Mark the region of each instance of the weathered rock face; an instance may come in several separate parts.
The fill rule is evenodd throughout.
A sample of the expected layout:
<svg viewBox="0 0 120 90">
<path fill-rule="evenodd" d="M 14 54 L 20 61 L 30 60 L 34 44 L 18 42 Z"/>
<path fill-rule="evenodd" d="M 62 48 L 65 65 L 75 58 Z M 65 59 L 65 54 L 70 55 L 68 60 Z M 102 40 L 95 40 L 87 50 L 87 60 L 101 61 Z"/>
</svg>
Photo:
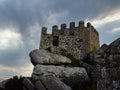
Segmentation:
<svg viewBox="0 0 120 90">
<path fill-rule="evenodd" d="M 68 58 L 61 55 L 54 54 L 49 52 L 48 51 L 43 49 L 38 49 L 40 50 L 34 50 L 30 53 L 31 61 L 33 65 L 40 64 L 44 64 L 51 65 L 49 64 L 53 65 L 56 65 L 67 64 L 71 63 L 71 60 Z"/>
<path fill-rule="evenodd" d="M 46 90 L 46 89 L 43 84 L 42 84 L 40 80 L 38 80 L 37 82 L 36 80 L 35 86 L 37 90 Z"/>
<path fill-rule="evenodd" d="M 99 77 L 98 78 L 97 84 L 98 88 L 98 90 L 120 90 L 120 38 L 116 40 L 108 46 L 105 46 L 105 48 L 101 48 L 97 55 L 96 54 L 97 69 L 98 70 L 97 73 Z"/>
<path fill-rule="evenodd" d="M 39 77 L 40 79 L 41 75 L 52 75 L 58 78 L 62 81 L 66 83 L 66 84 L 71 86 L 72 85 L 73 86 L 79 83 L 84 82 L 88 82 L 89 80 L 89 78 L 85 69 L 86 68 L 74 67 L 65 67 L 59 66 L 47 65 L 49 66 L 41 65 L 36 65 L 33 72 L 33 78 Z"/>
<path fill-rule="evenodd" d="M 25 78 L 23 81 L 23 86 L 27 88 L 26 89 L 30 90 L 34 90 L 35 88 L 35 87 L 31 81 L 29 79 Z"/>
<path fill-rule="evenodd" d="M 72 67 L 66 66 L 71 63 L 71 60 L 68 58 L 61 55 L 54 54 L 49 52 L 48 51 L 43 49 L 38 49 L 40 50 L 33 50 L 30 54 L 31 62 L 32 62 L 34 66 L 35 64 L 34 69 L 32 75 L 32 79 L 35 81 L 41 81 L 43 84 L 46 89 L 47 87 L 47 90 L 54 90 L 52 89 L 59 90 L 72 90 L 71 88 L 82 83 L 85 83 L 90 81 L 90 78 L 89 78 L 85 68 L 79 67 Z"/>
<path fill-rule="evenodd" d="M 60 80 L 61 79 L 54 77 L 56 76 L 50 75 L 41 75 L 40 80 L 41 78 L 41 80 L 44 84 L 46 86 L 47 90 L 72 90 L 71 87 L 68 86 Z"/>
</svg>

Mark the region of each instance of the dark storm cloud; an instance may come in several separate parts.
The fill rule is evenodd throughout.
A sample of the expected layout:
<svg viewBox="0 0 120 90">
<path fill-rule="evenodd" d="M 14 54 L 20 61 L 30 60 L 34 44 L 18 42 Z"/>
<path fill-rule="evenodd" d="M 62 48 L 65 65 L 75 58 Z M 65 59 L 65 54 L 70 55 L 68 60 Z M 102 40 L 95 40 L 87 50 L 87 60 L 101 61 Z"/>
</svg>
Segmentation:
<svg viewBox="0 0 120 90">
<path fill-rule="evenodd" d="M 98 15 L 102 14 L 103 13 L 109 13 L 109 11 L 119 7 L 120 5 L 120 0 L 7 0 L 0 2 L 0 28 L 2 28 L 1 31 L 3 28 L 7 28 L 11 27 L 16 28 L 17 31 L 22 34 L 24 44 L 24 48 L 16 50 L 10 50 L 10 49 L 0 52 L 0 63 L 2 64 L 13 65 L 17 65 L 17 64 L 21 58 L 30 59 L 24 55 L 28 55 L 29 51 L 35 48 L 38 48 L 39 40 L 39 31 L 37 28 L 36 33 L 31 33 L 30 29 L 29 29 L 32 25 L 33 27 L 35 23 L 38 23 L 40 27 L 41 26 L 45 25 L 47 22 L 47 17 L 49 17 L 49 12 L 59 13 L 60 12 L 67 11 L 68 13 L 69 14 L 62 18 L 61 19 L 58 23 L 66 23 L 70 21 L 76 21 L 94 18 Z M 22 65 L 23 63 L 23 61 L 20 62 L 22 63 L 18 63 L 18 64 Z M 31 34 L 33 34 L 33 37 L 31 37 Z M 27 62 L 26 60 L 24 63 Z M 9 62 L 10 61 L 12 62 Z"/>
<path fill-rule="evenodd" d="M 28 27 L 33 25 L 36 21 L 39 22 L 40 25 L 43 25 L 45 22 L 43 18 L 43 15 L 48 15 L 49 11 L 57 12 L 59 11 L 63 11 L 65 10 L 69 12 L 69 14 L 66 18 L 66 21 L 71 19 L 72 20 L 91 18 L 94 18 L 97 14 L 98 16 L 101 12 L 105 12 L 110 10 L 114 8 L 119 6 L 120 0 L 114 0 L 116 1 L 110 0 L 74 0 L 76 1 L 70 0 L 50 0 L 52 1 L 46 0 L 6 0 L 1 4 L 0 5 L 0 25 L 6 27 L 7 24 L 8 26 L 12 24 L 18 27 L 23 34 L 27 33 L 27 31 L 26 31 Z"/>
<path fill-rule="evenodd" d="M 33 24 L 34 24 L 35 21 L 33 21 L 37 19 L 35 18 L 37 18 L 41 19 L 42 21 L 41 17 L 39 16 L 40 17 L 36 16 L 38 15 L 36 11 L 37 9 L 39 11 L 36 7 L 34 8 L 34 6 L 30 5 L 31 3 L 30 4 L 27 2 L 28 0 L 26 2 L 22 0 L 21 1 L 15 0 L 8 0 L 10 1 L 6 1 L 0 5 L 0 13 L 1 19 L 3 19 L 1 22 L 1 24 L 6 24 L 2 26 L 4 26 L 8 25 L 8 26 L 12 24 L 14 25 L 12 26 L 16 26 L 21 30 L 19 31 L 24 32 L 26 29 L 28 27 Z M 33 7 L 34 9 L 36 10 L 34 11 L 33 11 Z"/>
<path fill-rule="evenodd" d="M 72 20 L 91 18 L 93 18 L 98 15 L 102 12 L 110 11 L 110 10 L 115 8 L 119 6 L 120 0 L 114 0 L 116 1 L 110 0 L 74 0 L 76 1 L 70 0 L 50 0 L 52 1 L 46 0 L 6 0 L 1 4 L 0 5 L 0 25 L 6 27 L 7 24 L 8 26 L 12 24 L 18 27 L 23 34 L 27 33 L 27 31 L 26 31 L 28 27 L 33 25 L 36 21 L 39 22 L 40 25 L 43 25 L 45 22 L 43 18 L 44 15 L 48 16 L 49 11 L 57 12 L 59 11 L 63 11 L 65 10 L 69 12 L 69 14 L 66 18 L 66 21 L 71 19 Z"/>
<path fill-rule="evenodd" d="M 82 19 L 83 20 L 87 18 L 91 18 L 89 19 L 93 18 L 98 15 L 105 12 L 109 13 L 109 11 L 110 11 L 117 7 L 120 7 L 120 0 L 112 1 L 114 0 L 74 0 L 76 1 L 71 0 L 67 1 L 69 0 L 59 0 L 61 1 L 57 1 L 55 5 L 55 9 L 54 7 L 55 11 L 56 9 L 61 10 L 68 10 L 69 12 L 69 16 L 67 18 L 74 20 Z"/>
</svg>

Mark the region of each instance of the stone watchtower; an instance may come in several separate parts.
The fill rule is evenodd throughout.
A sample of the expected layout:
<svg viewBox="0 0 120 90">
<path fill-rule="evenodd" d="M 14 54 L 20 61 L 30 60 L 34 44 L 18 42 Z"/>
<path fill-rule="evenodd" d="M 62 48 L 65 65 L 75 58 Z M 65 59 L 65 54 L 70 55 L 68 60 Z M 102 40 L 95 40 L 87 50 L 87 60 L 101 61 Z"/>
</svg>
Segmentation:
<svg viewBox="0 0 120 90">
<path fill-rule="evenodd" d="M 67 28 L 66 24 L 61 24 L 61 28 L 59 30 L 57 25 L 54 25 L 52 28 L 52 34 L 48 34 L 47 32 L 47 28 L 46 27 L 42 27 L 41 34 L 40 48 L 46 49 L 53 53 L 61 54 L 65 53 L 71 55 L 76 59 L 82 60 L 80 59 L 82 59 L 91 52 L 93 52 L 97 50 L 98 50 L 99 46 L 99 35 L 98 33 L 90 23 L 87 23 L 87 25 L 85 28 L 84 23 L 83 21 L 80 21 L 78 26 L 76 28 L 75 23 L 76 22 L 71 22 L 69 26 L 69 28 Z"/>
</svg>

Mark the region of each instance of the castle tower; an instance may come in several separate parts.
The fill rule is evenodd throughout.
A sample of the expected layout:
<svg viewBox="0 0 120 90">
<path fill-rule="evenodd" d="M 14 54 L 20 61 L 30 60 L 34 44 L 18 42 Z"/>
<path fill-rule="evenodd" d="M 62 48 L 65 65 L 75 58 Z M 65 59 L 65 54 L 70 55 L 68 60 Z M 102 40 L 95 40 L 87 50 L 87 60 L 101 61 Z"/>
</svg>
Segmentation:
<svg viewBox="0 0 120 90">
<path fill-rule="evenodd" d="M 52 34 L 47 34 L 47 28 L 45 27 L 42 28 L 41 35 L 40 48 L 46 49 L 53 53 L 61 54 L 65 53 L 66 54 L 72 55 L 75 58 L 79 60 L 83 59 L 85 56 L 91 52 L 94 52 L 99 49 L 99 35 L 95 28 L 94 28 L 88 21 L 87 26 L 85 26 L 83 21 L 80 21 L 78 24 L 78 26 L 75 26 L 75 22 L 71 22 L 69 25 L 69 27 L 68 29 L 66 24 L 61 24 L 61 26 L 59 30 L 57 25 L 54 25 L 52 28 Z"/>
<path fill-rule="evenodd" d="M 89 40 L 90 44 L 90 51 L 94 53 L 95 51 L 99 49 L 99 35 L 95 28 L 88 22 L 87 25 L 87 27 L 90 32 L 89 31 L 90 37 L 89 35 L 90 42 Z"/>
</svg>

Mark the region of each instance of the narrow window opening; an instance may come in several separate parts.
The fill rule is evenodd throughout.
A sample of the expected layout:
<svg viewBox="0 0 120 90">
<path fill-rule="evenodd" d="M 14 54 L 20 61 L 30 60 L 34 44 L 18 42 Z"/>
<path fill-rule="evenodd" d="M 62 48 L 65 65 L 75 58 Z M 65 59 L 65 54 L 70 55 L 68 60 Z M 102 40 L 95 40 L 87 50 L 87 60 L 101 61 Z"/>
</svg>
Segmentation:
<svg viewBox="0 0 120 90">
<path fill-rule="evenodd" d="M 59 37 L 57 36 L 53 36 L 53 46 L 58 46 L 59 44 Z"/>
</svg>

